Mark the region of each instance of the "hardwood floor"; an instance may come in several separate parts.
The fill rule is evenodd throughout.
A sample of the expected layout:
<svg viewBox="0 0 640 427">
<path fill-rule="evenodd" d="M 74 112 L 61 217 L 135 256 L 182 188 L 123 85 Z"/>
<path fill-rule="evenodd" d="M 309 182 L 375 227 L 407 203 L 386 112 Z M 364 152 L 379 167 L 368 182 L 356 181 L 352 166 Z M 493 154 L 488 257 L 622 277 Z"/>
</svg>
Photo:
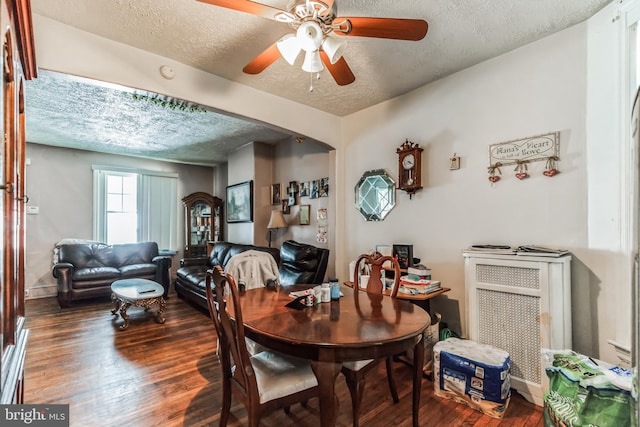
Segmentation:
<svg viewBox="0 0 640 427">
<path fill-rule="evenodd" d="M 216 337 L 212 322 L 206 313 L 195 308 L 172 294 L 167 303 L 165 324 L 158 324 L 152 314 L 139 308 L 130 308 L 130 327 L 125 331 L 118 330 L 122 318 L 111 315 L 112 304 L 107 300 L 82 303 L 67 309 L 60 309 L 55 298 L 28 300 L 26 305 L 27 317 L 26 327 L 30 330 L 25 367 L 25 403 L 42 404 L 70 404 L 70 425 L 79 427 L 130 426 L 218 426 L 221 401 L 220 370 L 216 353 Z M 500 420 L 491 418 L 465 406 L 434 396 L 433 383 L 425 379 L 423 384 L 420 414 L 420 426 L 542 426 L 542 411 L 514 392 L 504 418 Z M 394 405 L 388 390 L 383 363 L 377 378 L 368 379 L 362 406 L 361 427 L 411 426 L 411 389 L 410 368 L 396 362 L 394 373 L 401 402 Z M 279 410 L 262 419 L 261 426 L 319 426 L 318 403 L 314 398 L 306 408 L 294 406 L 288 416 Z M 338 376 L 336 391 L 340 401 L 339 426 L 352 426 L 350 399 L 343 376 Z M 234 399 L 229 427 L 247 426 L 246 412 L 240 402 Z"/>
</svg>

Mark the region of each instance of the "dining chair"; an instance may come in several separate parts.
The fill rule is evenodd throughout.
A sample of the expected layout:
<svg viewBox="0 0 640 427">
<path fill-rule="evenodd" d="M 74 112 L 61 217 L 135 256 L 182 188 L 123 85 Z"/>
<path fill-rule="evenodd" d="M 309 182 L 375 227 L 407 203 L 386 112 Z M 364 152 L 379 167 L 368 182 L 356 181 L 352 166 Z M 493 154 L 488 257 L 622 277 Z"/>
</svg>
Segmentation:
<svg viewBox="0 0 640 427">
<path fill-rule="evenodd" d="M 390 264 L 394 273 L 394 278 L 390 293 L 390 298 L 396 298 L 400 281 L 400 268 L 397 259 L 390 256 L 383 256 L 379 251 L 372 254 L 362 254 L 356 261 L 353 274 L 354 280 L 354 299 L 357 306 L 359 301 L 358 296 L 359 292 L 364 291 L 371 294 L 383 294 L 385 287 L 382 278 L 383 266 Z M 344 376 L 351 395 L 353 418 L 353 427 L 359 427 L 359 416 L 365 384 L 365 378 L 368 372 L 376 368 L 381 359 L 368 359 L 370 360 L 353 361 L 344 363 L 341 371 Z M 392 358 L 388 356 L 385 360 L 388 384 L 394 403 L 398 403 L 399 399 L 392 374 Z M 369 267 L 369 278 L 365 288 L 360 288 L 360 274 L 362 262 Z"/>
<path fill-rule="evenodd" d="M 257 427 L 262 415 L 281 408 L 288 414 L 290 405 L 298 403 L 305 405 L 308 400 L 319 395 L 317 380 L 308 361 L 284 355 L 266 350 L 252 356 L 247 352 L 239 292 L 233 277 L 225 273 L 221 267 L 217 266 L 207 271 L 206 284 L 207 304 L 218 336 L 220 349 L 219 354 L 222 371 L 222 406 L 219 426 L 226 427 L 230 413 L 232 394 L 242 401 L 247 410 L 250 427 Z M 231 299 L 233 303 L 232 314 L 227 311 L 226 299 Z M 228 286 L 228 296 L 225 296 L 224 288 Z"/>
</svg>

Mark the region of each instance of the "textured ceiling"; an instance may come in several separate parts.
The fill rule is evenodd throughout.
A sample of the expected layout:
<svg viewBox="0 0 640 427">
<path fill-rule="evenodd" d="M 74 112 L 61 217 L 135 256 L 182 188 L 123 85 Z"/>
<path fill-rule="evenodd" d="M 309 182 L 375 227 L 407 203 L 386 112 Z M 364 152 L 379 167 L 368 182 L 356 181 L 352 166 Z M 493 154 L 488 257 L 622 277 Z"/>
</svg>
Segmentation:
<svg viewBox="0 0 640 427">
<path fill-rule="evenodd" d="M 259 75 L 243 75 L 242 68 L 272 43 L 292 30 L 285 24 L 191 0 L 31 0 L 32 12 L 88 32 L 169 58 L 211 73 L 339 116 L 343 116 L 400 95 L 450 74 L 534 41 L 583 21 L 608 4 L 612 0 L 402 0 L 336 0 L 338 16 L 410 18 L 424 19 L 430 24 L 427 36 L 419 42 L 357 37 L 347 37 L 344 55 L 357 80 L 348 86 L 338 86 L 326 71 L 322 72 L 313 92 L 309 92 L 310 76 L 299 68 L 302 58 L 292 67 L 280 58 Z M 57 131 L 58 142 L 66 140 L 62 127 L 55 123 L 56 112 L 62 105 L 45 105 L 41 115 L 32 111 L 41 102 L 47 103 L 47 90 L 84 90 L 79 82 L 69 83 L 43 74 L 53 85 L 28 82 L 28 91 L 41 91 L 39 95 L 28 99 L 27 134 L 30 141 L 48 143 L 45 120 L 52 120 L 48 125 Z M 237 138 L 250 137 L 257 124 L 250 123 L 246 134 L 239 130 L 243 122 L 206 112 L 207 119 L 220 123 L 219 127 L 203 126 L 202 134 L 187 141 L 196 150 L 190 157 L 214 164 L 226 156 L 225 150 L 237 140 L 220 149 L 220 158 L 203 158 L 219 140 L 227 140 L 225 132 L 238 130 Z M 87 125 L 77 143 L 105 140 L 112 145 L 154 158 L 154 150 L 145 151 L 145 146 L 133 147 L 121 136 L 130 136 L 131 132 L 118 132 L 117 117 L 104 114 L 111 129 L 103 139 L 90 133 L 100 131 L 100 117 L 96 114 L 91 121 L 86 120 L 86 111 L 102 111 L 103 107 L 85 106 L 76 126 Z M 143 132 L 138 132 L 140 142 L 159 144 L 159 155 L 186 162 L 180 155 L 187 152 L 168 142 L 146 139 Z M 159 111 L 143 111 L 138 103 L 124 108 L 129 114 L 133 113 L 140 123 L 166 123 Z M 287 0 L 264 0 L 260 3 L 286 9 Z M 183 117 L 177 116 L 175 123 L 167 119 L 166 126 L 179 132 Z M 269 137 L 278 138 L 271 129 L 267 129 Z M 92 95 L 87 100 L 101 99 Z"/>
<path fill-rule="evenodd" d="M 164 98 L 138 90 L 129 90 L 113 85 L 105 85 L 89 80 L 41 70 L 37 79 L 27 82 L 27 88 L 25 92 L 27 141 L 49 145 L 134 156 L 156 158 L 190 164 L 212 165 L 226 162 L 229 152 L 252 141 L 274 143 L 289 138 L 288 134 L 249 121 L 205 110 L 202 106 L 171 98 Z"/>
</svg>

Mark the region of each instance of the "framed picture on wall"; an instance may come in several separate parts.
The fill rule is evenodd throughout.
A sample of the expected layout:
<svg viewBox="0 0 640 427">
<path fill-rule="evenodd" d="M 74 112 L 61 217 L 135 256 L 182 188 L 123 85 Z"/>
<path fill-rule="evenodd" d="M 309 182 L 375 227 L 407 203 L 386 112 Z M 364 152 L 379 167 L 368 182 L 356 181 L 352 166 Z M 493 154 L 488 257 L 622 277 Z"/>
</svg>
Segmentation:
<svg viewBox="0 0 640 427">
<path fill-rule="evenodd" d="M 282 206 L 282 210 L 283 214 L 290 214 L 290 208 L 288 199 L 285 199 L 281 201 Z"/>
<path fill-rule="evenodd" d="M 226 211 L 227 215 L 227 223 L 253 222 L 253 181 L 247 181 L 242 183 L 236 184 L 226 187 L 227 199 L 227 207 Z"/>
<path fill-rule="evenodd" d="M 271 184 L 271 204 L 274 205 L 278 205 L 281 203 L 282 185 L 281 183 L 277 183 L 275 184 Z"/>
<path fill-rule="evenodd" d="M 310 223 L 310 205 L 300 205 L 299 216 L 299 224 L 302 225 L 309 225 Z"/>
</svg>

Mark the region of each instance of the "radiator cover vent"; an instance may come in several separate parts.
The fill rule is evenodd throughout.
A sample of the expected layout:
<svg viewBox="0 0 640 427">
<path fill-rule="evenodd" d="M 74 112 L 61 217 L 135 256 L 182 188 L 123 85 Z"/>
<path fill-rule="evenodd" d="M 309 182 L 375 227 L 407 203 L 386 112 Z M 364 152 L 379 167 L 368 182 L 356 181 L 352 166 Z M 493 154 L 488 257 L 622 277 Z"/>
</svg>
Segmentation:
<svg viewBox="0 0 640 427">
<path fill-rule="evenodd" d="M 511 385 L 528 400 L 542 406 L 544 391 L 549 387 L 541 354 L 542 347 L 556 350 L 571 349 L 571 304 L 570 255 L 554 258 L 550 257 L 506 255 L 464 252 L 468 338 L 477 342 L 491 345 L 509 352 L 511 362 Z"/>
<path fill-rule="evenodd" d="M 540 330 L 537 319 L 540 312 L 540 298 L 524 295 L 478 289 L 478 315 L 483 321 L 478 324 L 478 341 L 495 346 L 508 352 L 512 361 L 511 366 L 511 375 L 520 378 L 536 383 L 541 383 L 540 348 Z"/>
</svg>

